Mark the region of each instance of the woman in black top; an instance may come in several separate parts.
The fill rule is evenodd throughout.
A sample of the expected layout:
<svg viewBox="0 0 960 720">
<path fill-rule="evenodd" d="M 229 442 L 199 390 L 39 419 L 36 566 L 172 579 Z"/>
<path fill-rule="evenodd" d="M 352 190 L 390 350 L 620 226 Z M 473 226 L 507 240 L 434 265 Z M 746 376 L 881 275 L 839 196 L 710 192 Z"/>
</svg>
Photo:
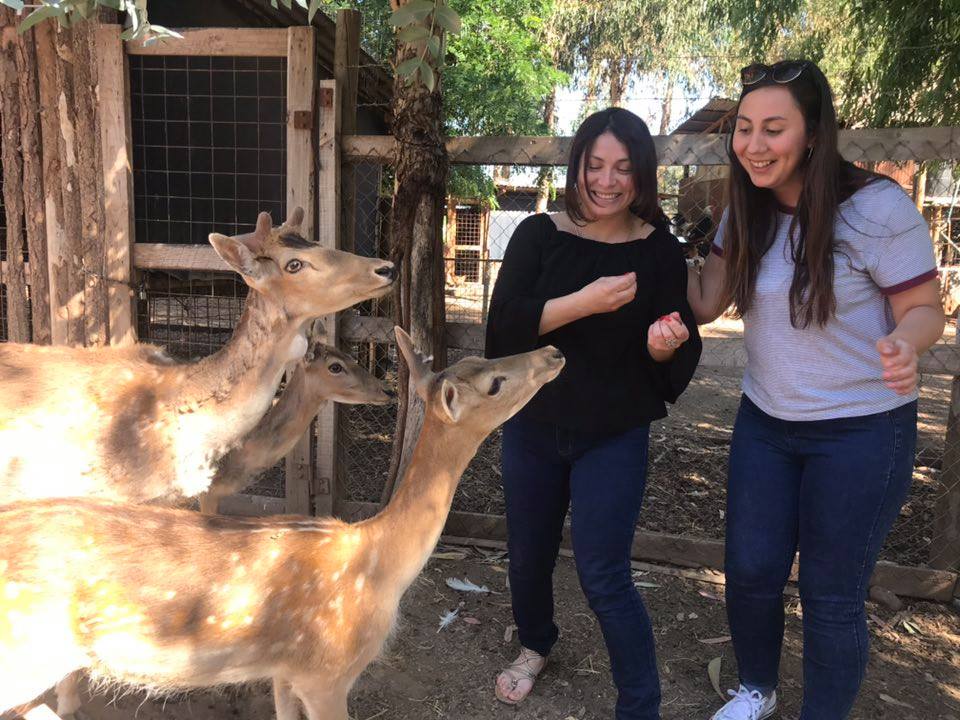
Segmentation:
<svg viewBox="0 0 960 720">
<path fill-rule="evenodd" d="M 702 347 L 686 297 L 687 265 L 657 201 L 655 146 L 643 121 L 625 109 L 611 108 L 587 117 L 574 138 L 567 175 L 566 212 L 531 216 L 518 225 L 507 249 L 492 297 L 486 340 L 487 357 L 507 356 L 552 343 L 567 357 L 564 371 L 503 427 L 503 477 L 509 534 L 510 580 L 514 615 L 522 648 L 519 657 L 496 678 L 496 697 L 514 705 L 527 696 L 559 633 L 553 621 L 552 575 L 566 512 L 571 507 L 571 532 L 580 582 L 604 633 L 618 695 L 617 720 L 659 718 L 660 692 L 650 622 L 631 578 L 630 551 L 645 484 L 649 422 L 666 416 L 665 401 L 674 402 L 692 378 Z"/>
</svg>

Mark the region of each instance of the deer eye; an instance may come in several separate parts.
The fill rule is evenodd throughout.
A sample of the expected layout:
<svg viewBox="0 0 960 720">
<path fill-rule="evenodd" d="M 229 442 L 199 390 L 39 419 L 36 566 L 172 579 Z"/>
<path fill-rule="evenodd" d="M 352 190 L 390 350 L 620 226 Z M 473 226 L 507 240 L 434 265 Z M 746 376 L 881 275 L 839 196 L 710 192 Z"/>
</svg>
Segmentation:
<svg viewBox="0 0 960 720">
<path fill-rule="evenodd" d="M 344 370 L 343 366 L 339 363 L 336 362 L 329 365 L 328 369 L 331 374 L 341 374 Z"/>
<path fill-rule="evenodd" d="M 501 388 L 502 383 L 505 381 L 505 377 L 498 377 L 500 376 L 494 378 L 488 391 L 488 395 L 492 396 L 498 394 Z"/>
<path fill-rule="evenodd" d="M 292 274 L 298 272 L 302 269 L 303 265 L 302 261 L 298 259 L 292 259 L 286 264 L 285 269 L 287 272 Z"/>
</svg>

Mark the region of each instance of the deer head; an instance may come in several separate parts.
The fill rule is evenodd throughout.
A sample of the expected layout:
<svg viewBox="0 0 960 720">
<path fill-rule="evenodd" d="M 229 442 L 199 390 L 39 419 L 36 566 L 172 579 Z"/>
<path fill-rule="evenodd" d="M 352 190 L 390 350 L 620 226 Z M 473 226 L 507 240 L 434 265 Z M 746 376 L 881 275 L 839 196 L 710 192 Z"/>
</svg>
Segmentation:
<svg viewBox="0 0 960 720">
<path fill-rule="evenodd" d="M 346 354 L 322 342 L 314 342 L 310 347 L 304 359 L 305 376 L 304 381 L 304 395 L 309 398 L 320 398 L 344 404 L 368 404 L 381 405 L 389 403 L 394 394 L 385 389 L 383 384 Z"/>
<path fill-rule="evenodd" d="M 368 258 L 325 247 L 303 236 L 300 231 L 304 215 L 300 207 L 293 210 L 283 225 L 274 229 L 269 213 L 260 212 L 254 232 L 230 237 L 217 233 L 210 233 L 209 240 L 222 259 L 242 276 L 246 284 L 282 307 L 291 320 L 311 318 L 341 310 L 363 300 L 383 296 L 390 290 L 397 276 L 394 263 L 374 258 Z"/>
<path fill-rule="evenodd" d="M 435 416 L 442 422 L 468 428 L 485 435 L 510 418 L 529 401 L 541 386 L 552 380 L 559 374 L 565 363 L 563 355 L 557 348 L 550 346 L 508 357 L 491 360 L 474 357 L 464 358 L 439 373 L 432 372 L 429 359 L 416 350 L 410 337 L 401 327 L 395 327 L 398 347 L 410 369 L 410 378 L 418 394 L 426 405 L 426 412 Z"/>
</svg>

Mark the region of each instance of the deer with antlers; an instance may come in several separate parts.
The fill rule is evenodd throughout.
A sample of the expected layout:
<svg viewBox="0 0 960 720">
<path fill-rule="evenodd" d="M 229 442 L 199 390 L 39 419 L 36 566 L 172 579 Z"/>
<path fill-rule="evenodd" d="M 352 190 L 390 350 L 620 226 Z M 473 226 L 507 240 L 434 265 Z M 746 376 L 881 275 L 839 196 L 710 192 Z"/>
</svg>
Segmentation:
<svg viewBox="0 0 960 720">
<path fill-rule="evenodd" d="M 315 342 L 303 360 L 298 364 L 277 401 L 254 429 L 240 444 L 221 459 L 209 489 L 199 499 L 201 513 L 217 513 L 220 499 L 244 489 L 256 475 L 270 468 L 293 449 L 323 405 L 329 401 L 345 404 L 364 404 L 385 405 L 393 395 L 385 389 L 383 384 L 343 352 L 321 342 Z"/>
<path fill-rule="evenodd" d="M 435 374 L 402 330 L 397 330 L 398 344 L 411 369 L 411 380 L 427 406 L 422 431 L 398 492 L 384 510 L 373 518 L 352 525 L 327 517 L 226 518 L 150 506 L 127 506 L 91 499 L 24 501 L 0 509 L 0 712 L 24 706 L 68 674 L 85 668 L 95 680 L 128 684 L 163 692 L 272 678 L 278 720 L 297 719 L 299 699 L 310 720 L 347 720 L 347 693 L 363 669 L 378 655 L 394 624 L 401 597 L 424 566 L 442 531 L 460 475 L 485 437 L 520 408 L 563 368 L 564 358 L 553 346 L 495 361 L 469 357 Z"/>
<path fill-rule="evenodd" d="M 215 354 L 193 363 L 176 363 L 152 345 L 91 349 L 10 344 L 0 345 L 0 498 L 4 499 L 82 496 L 134 501 L 197 495 L 208 488 L 219 460 L 253 429 L 270 406 L 286 365 L 303 357 L 307 347 L 305 331 L 312 319 L 389 292 L 397 274 L 392 263 L 322 247 L 299 234 L 304 212 L 298 207 L 281 227 L 272 228 L 269 213 L 260 213 L 253 233 L 232 237 L 211 233 L 209 240 L 222 259 L 241 275 L 249 290 L 243 314 L 229 342 Z"/>
</svg>

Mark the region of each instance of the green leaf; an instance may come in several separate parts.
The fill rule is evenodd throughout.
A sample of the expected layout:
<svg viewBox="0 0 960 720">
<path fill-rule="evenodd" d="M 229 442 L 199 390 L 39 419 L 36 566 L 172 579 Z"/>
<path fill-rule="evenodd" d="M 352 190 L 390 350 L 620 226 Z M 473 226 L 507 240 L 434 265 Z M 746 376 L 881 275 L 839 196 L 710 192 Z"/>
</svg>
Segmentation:
<svg viewBox="0 0 960 720">
<path fill-rule="evenodd" d="M 434 90 L 436 79 L 434 72 L 428 63 L 422 62 L 419 68 L 421 80 L 430 92 Z"/>
<path fill-rule="evenodd" d="M 63 10 L 54 6 L 43 6 L 36 9 L 20 23 L 18 30 L 21 34 L 38 23 L 48 18 L 65 14 Z"/>
<path fill-rule="evenodd" d="M 100 4 L 107 7 L 117 11 L 121 11 L 124 5 L 123 0 L 100 0 Z"/>
<path fill-rule="evenodd" d="M 400 27 L 405 26 L 413 22 L 425 19 L 435 8 L 434 3 L 427 0 L 413 0 L 402 7 L 398 8 L 391 16 L 389 20 L 389 24 L 396 27 Z"/>
<path fill-rule="evenodd" d="M 407 26 L 401 29 L 397 34 L 397 38 L 400 42 L 407 43 L 414 43 L 424 39 L 431 35 L 430 31 L 421 24 Z"/>
<path fill-rule="evenodd" d="M 22 11 L 24 8 L 24 4 L 23 0 L 0 0 L 0 4 L 6 5 L 7 6 L 18 12 Z"/>
<path fill-rule="evenodd" d="M 427 42 L 427 50 L 433 58 L 439 62 L 441 49 L 441 38 L 435 35 L 431 35 Z"/>
<path fill-rule="evenodd" d="M 411 78 L 417 69 L 421 64 L 422 60 L 418 57 L 413 57 L 401 63 L 396 69 L 396 74 L 405 78 Z"/>
<path fill-rule="evenodd" d="M 310 0 L 308 12 L 308 22 L 312 23 L 314 17 L 320 8 L 323 0 Z"/>
<path fill-rule="evenodd" d="M 438 24 L 451 34 L 458 34 L 461 28 L 461 20 L 457 13 L 447 6 L 438 4 L 435 9 L 434 16 Z"/>
</svg>

